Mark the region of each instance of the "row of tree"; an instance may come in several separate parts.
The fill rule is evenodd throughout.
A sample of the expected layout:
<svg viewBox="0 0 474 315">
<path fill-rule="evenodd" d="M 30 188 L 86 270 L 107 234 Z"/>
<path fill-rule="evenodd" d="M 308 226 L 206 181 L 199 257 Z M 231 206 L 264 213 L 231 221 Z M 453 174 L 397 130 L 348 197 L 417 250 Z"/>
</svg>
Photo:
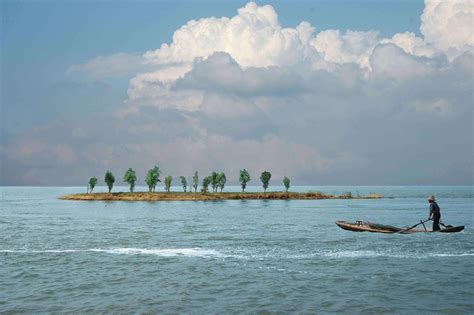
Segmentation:
<svg viewBox="0 0 474 315">
<path fill-rule="evenodd" d="M 212 174 L 203 178 L 201 192 L 209 192 L 209 185 L 212 189 L 212 192 L 223 191 L 226 183 L 226 176 L 224 173 L 212 172 Z M 154 192 L 157 184 L 162 181 L 160 179 L 161 172 L 159 167 L 155 166 L 148 171 L 145 180 L 144 180 L 147 185 L 150 192 Z M 122 180 L 130 185 L 130 192 L 134 191 L 135 186 L 137 179 L 135 171 L 130 167 L 125 173 Z M 239 175 L 239 181 L 243 192 L 245 192 L 247 184 L 251 179 L 249 172 L 245 169 L 241 169 Z M 104 177 L 104 181 L 107 185 L 109 192 L 111 192 L 115 182 L 115 178 L 111 171 L 107 171 Z M 266 192 L 272 175 L 267 170 L 261 173 L 260 179 L 265 192 Z M 192 178 L 192 185 L 189 186 L 189 192 L 197 191 L 199 180 L 198 172 L 196 171 Z M 166 176 L 164 179 L 164 183 L 166 192 L 169 192 L 172 184 L 172 176 Z M 89 178 L 88 188 L 88 192 L 92 192 L 98 181 L 96 177 Z M 179 176 L 184 193 L 188 190 L 188 186 L 186 178 L 183 176 Z M 290 186 L 290 179 L 285 176 L 283 182 L 287 193 Z"/>
</svg>

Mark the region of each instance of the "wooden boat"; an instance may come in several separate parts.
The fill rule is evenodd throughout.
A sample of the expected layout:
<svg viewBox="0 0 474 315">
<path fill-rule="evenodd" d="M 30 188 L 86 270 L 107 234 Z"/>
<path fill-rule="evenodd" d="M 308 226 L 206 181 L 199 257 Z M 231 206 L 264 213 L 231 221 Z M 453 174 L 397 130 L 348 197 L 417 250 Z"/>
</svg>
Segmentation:
<svg viewBox="0 0 474 315">
<path fill-rule="evenodd" d="M 414 229 L 401 228 L 388 225 L 379 224 L 370 222 L 357 221 L 354 223 L 343 221 L 335 221 L 336 225 L 345 230 L 353 231 L 358 232 L 365 232 L 388 233 L 386 234 L 395 233 L 399 233 L 406 234 L 422 232 L 433 232 L 431 229 L 419 228 Z M 464 226 L 448 226 L 438 231 L 434 231 L 434 232 L 449 233 L 461 232 L 464 228 Z"/>
</svg>

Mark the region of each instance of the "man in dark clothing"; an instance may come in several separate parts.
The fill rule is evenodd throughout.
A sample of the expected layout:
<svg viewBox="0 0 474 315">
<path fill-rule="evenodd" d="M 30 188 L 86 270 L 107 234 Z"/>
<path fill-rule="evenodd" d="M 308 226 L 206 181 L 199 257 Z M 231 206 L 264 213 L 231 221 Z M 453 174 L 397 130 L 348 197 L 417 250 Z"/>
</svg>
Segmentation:
<svg viewBox="0 0 474 315">
<path fill-rule="evenodd" d="M 433 222 L 433 226 L 432 230 L 435 231 L 441 230 L 439 224 L 441 215 L 440 212 L 440 208 L 436 202 L 435 203 L 435 198 L 434 196 L 430 196 L 428 199 L 428 201 L 430 205 L 429 219 L 431 220 L 432 218 Z"/>
</svg>

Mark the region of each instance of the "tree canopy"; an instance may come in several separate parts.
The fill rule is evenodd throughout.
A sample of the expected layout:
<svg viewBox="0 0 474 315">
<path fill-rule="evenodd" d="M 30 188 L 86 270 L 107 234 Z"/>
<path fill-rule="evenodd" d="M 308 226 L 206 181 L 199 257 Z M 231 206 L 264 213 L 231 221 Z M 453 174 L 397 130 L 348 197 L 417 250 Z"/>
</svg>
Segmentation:
<svg viewBox="0 0 474 315">
<path fill-rule="evenodd" d="M 213 173 L 212 171 L 211 178 L 211 184 L 213 192 L 217 192 L 218 184 L 218 178 L 219 174 L 218 173 L 214 171 Z"/>
<path fill-rule="evenodd" d="M 169 175 L 165 177 L 165 188 L 167 192 L 170 192 L 170 189 L 172 180 L 172 176 Z"/>
<path fill-rule="evenodd" d="M 123 181 L 128 183 L 130 186 L 130 192 L 133 192 L 134 190 L 135 185 L 136 181 L 137 180 L 135 171 L 131 168 L 129 168 L 125 173 L 123 179 Z"/>
<path fill-rule="evenodd" d="M 154 167 L 148 171 L 146 176 L 145 181 L 148 187 L 150 192 L 155 191 L 155 188 L 158 182 L 161 182 L 159 178 L 161 173 L 160 168 L 156 166 Z"/>
<path fill-rule="evenodd" d="M 91 177 L 89 180 L 88 186 L 89 185 L 90 192 L 91 194 L 93 190 L 96 185 L 98 180 L 97 179 L 96 177 Z"/>
<path fill-rule="evenodd" d="M 199 179 L 198 176 L 198 171 L 195 171 L 193 178 L 193 187 L 195 192 L 197 191 L 198 185 L 199 184 L 198 179 Z"/>
<path fill-rule="evenodd" d="M 180 176 L 181 183 L 183 188 L 183 191 L 186 192 L 187 188 L 187 181 L 185 177 L 184 176 Z"/>
<path fill-rule="evenodd" d="M 285 176 L 283 180 L 283 183 L 285 187 L 285 190 L 287 193 L 290 187 L 290 180 L 289 178 Z"/>
<path fill-rule="evenodd" d="M 105 174 L 104 181 L 107 185 L 110 193 L 113 187 L 115 180 L 115 178 L 111 171 L 107 171 Z"/>
<path fill-rule="evenodd" d="M 246 187 L 247 183 L 251 180 L 249 172 L 245 169 L 241 170 L 240 169 L 239 181 L 241 185 L 242 189 L 242 192 L 244 192 Z"/>
<path fill-rule="evenodd" d="M 217 180 L 218 184 L 217 186 L 221 189 L 220 190 L 221 193 L 224 188 L 226 183 L 226 177 L 225 173 L 221 172 L 223 173 L 219 173 L 218 176 Z"/>
<path fill-rule="evenodd" d="M 206 176 L 208 177 L 203 178 L 202 183 L 202 192 L 208 192 L 208 187 L 211 182 L 211 176 Z"/>
<path fill-rule="evenodd" d="M 261 173 L 260 179 L 262 182 L 264 190 L 265 193 L 269 185 L 269 182 L 271 178 L 271 173 L 267 171 L 265 171 Z"/>
</svg>

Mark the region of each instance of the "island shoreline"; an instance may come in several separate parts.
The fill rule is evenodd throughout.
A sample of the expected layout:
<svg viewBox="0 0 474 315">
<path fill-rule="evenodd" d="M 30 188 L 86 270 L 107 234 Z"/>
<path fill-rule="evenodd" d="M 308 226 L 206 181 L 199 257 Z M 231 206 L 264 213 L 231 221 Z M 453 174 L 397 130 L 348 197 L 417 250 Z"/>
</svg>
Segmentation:
<svg viewBox="0 0 474 315">
<path fill-rule="evenodd" d="M 379 194 L 371 194 L 363 196 L 354 196 L 350 193 L 346 193 L 339 195 L 334 195 L 324 194 L 320 192 L 215 192 L 213 193 L 209 192 L 205 193 L 199 192 L 117 192 L 113 193 L 101 193 L 73 194 L 65 195 L 58 198 L 64 200 L 95 201 L 208 201 L 231 200 L 314 200 L 337 199 L 380 199 L 385 198 Z"/>
</svg>

